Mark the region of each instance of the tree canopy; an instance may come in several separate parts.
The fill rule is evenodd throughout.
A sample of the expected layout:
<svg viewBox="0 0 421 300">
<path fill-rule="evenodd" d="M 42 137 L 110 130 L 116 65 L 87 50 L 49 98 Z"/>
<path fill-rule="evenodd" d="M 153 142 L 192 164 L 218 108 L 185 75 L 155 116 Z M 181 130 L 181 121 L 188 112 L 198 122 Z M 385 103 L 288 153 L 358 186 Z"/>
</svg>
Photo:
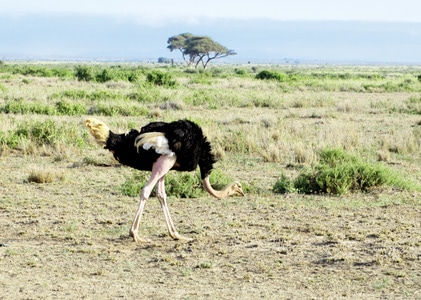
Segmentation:
<svg viewBox="0 0 421 300">
<path fill-rule="evenodd" d="M 194 65 L 196 69 L 201 62 L 204 69 L 207 67 L 208 63 L 212 60 L 221 58 L 236 54 L 235 50 L 231 50 L 220 44 L 216 42 L 209 37 L 205 36 L 196 36 L 190 33 L 185 33 L 176 35 L 169 38 L 167 42 L 169 45 L 166 47 L 171 51 L 178 50 L 182 53 L 183 59 L 187 64 L 189 66 Z"/>
</svg>

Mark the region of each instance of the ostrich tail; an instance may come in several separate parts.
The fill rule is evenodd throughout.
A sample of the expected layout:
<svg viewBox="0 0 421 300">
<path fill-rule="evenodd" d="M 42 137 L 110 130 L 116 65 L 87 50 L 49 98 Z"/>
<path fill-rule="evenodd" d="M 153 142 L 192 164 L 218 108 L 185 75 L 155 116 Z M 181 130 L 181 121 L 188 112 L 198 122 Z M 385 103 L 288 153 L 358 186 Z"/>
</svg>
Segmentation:
<svg viewBox="0 0 421 300">
<path fill-rule="evenodd" d="M 85 120 L 85 126 L 89 128 L 91 133 L 95 138 L 98 144 L 103 145 L 105 145 L 110 133 L 110 130 L 108 126 L 103 122 L 97 119 L 93 118 L 89 118 Z"/>
</svg>

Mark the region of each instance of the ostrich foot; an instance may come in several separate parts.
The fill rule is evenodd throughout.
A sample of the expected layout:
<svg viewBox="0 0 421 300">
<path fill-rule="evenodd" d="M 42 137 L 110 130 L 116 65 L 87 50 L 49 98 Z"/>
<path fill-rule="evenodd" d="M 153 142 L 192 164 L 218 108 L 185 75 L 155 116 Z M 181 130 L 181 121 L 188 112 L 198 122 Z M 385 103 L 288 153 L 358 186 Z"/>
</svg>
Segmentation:
<svg viewBox="0 0 421 300">
<path fill-rule="evenodd" d="M 136 232 L 130 231 L 129 236 L 132 237 L 134 242 L 148 243 L 151 242 L 149 239 L 139 237 L 138 233 Z"/>
<path fill-rule="evenodd" d="M 193 239 L 191 238 L 186 237 L 181 235 L 177 232 L 173 232 L 175 233 L 170 233 L 170 235 L 174 240 L 189 241 L 193 241 Z"/>
</svg>

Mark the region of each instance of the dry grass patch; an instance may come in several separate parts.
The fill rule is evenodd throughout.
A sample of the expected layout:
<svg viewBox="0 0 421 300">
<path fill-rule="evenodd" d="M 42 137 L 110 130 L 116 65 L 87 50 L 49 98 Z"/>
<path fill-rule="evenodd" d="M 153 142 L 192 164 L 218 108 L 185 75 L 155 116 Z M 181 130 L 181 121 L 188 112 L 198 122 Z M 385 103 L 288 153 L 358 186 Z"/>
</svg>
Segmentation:
<svg viewBox="0 0 421 300">
<path fill-rule="evenodd" d="M 66 180 L 66 176 L 65 176 L 64 172 L 48 168 L 38 168 L 30 171 L 28 178 L 27 177 L 28 182 L 39 183 L 52 183 L 58 181 L 62 181 Z"/>
</svg>

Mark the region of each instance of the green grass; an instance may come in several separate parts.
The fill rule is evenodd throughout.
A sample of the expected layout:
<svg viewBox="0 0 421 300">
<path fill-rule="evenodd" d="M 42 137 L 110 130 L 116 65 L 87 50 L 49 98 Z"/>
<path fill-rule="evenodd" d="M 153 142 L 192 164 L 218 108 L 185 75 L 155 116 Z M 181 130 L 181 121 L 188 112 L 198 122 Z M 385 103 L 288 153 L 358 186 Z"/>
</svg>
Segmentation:
<svg viewBox="0 0 421 300">
<path fill-rule="evenodd" d="M 86 147 L 87 133 L 80 130 L 81 129 L 72 125 L 74 124 L 64 124 L 60 125 L 53 120 L 48 120 L 44 121 L 34 121 L 36 122 L 27 121 L 19 124 L 16 129 L 6 132 L 0 132 L 0 144 L 13 148 L 19 148 L 19 145 L 23 142 L 32 143 L 37 146 L 55 146 L 61 144 L 65 144 L 78 147 Z"/>
</svg>

